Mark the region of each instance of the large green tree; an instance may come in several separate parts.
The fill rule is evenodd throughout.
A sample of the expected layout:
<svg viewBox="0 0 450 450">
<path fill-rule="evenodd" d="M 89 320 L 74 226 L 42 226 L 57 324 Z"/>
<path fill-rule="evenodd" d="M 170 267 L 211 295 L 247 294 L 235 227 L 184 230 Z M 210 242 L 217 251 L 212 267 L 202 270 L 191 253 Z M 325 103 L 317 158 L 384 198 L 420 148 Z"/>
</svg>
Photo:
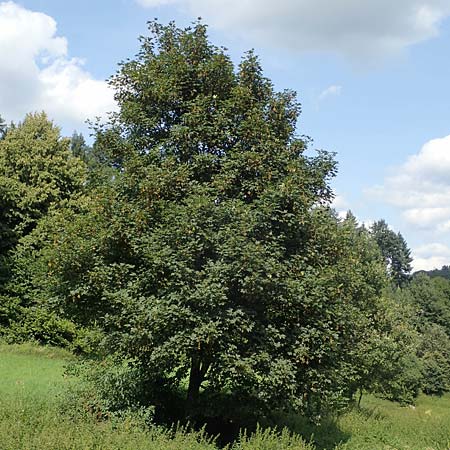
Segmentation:
<svg viewBox="0 0 450 450">
<path fill-rule="evenodd" d="M 4 263 L 9 253 L 16 245 L 20 238 L 31 232 L 39 220 L 47 213 L 49 209 L 60 201 L 68 198 L 75 192 L 82 188 L 85 177 L 85 170 L 81 161 L 70 154 L 69 149 L 69 140 L 61 138 L 59 129 L 43 113 L 27 115 L 23 122 L 9 128 L 4 138 L 0 142 L 0 256 Z"/>
<path fill-rule="evenodd" d="M 209 43 L 203 23 L 186 29 L 150 23 L 151 37 L 143 38 L 141 50 L 137 57 L 122 64 L 118 73 L 111 79 L 119 109 L 111 121 L 97 130 L 96 146 L 117 171 L 108 185 L 92 192 L 86 202 L 51 215 L 36 232 L 46 243 L 40 252 L 39 266 L 43 271 L 34 283 L 45 287 L 57 308 L 84 323 L 102 327 L 107 333 L 105 349 L 120 355 L 160 385 L 187 386 L 186 414 L 194 417 L 203 397 L 203 414 L 213 405 L 225 408 L 213 414 L 227 415 L 246 407 L 253 412 L 288 404 L 304 410 L 329 402 L 341 402 L 352 395 L 347 376 L 356 376 L 352 349 L 364 336 L 378 306 L 378 295 L 384 283 L 384 269 L 369 238 L 355 231 L 354 223 L 341 223 L 326 206 L 333 197 L 328 182 L 335 172 L 335 163 L 331 155 L 322 151 L 314 156 L 306 156 L 307 142 L 295 133 L 301 107 L 292 91 L 276 92 L 253 53 L 246 54 L 236 69 L 225 51 Z M 234 401 L 234 410 L 224 401 L 214 401 L 219 395 Z"/>
</svg>

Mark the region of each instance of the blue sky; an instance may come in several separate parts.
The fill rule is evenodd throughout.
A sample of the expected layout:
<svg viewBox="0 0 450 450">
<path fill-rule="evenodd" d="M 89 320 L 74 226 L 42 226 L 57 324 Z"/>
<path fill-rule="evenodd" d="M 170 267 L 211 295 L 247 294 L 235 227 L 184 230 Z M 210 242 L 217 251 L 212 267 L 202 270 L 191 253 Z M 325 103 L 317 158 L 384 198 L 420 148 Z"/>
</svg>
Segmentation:
<svg viewBox="0 0 450 450">
<path fill-rule="evenodd" d="M 138 49 L 137 36 L 146 33 L 146 21 L 156 17 L 163 23 L 173 19 L 182 27 L 201 15 L 209 26 L 211 41 L 226 46 L 236 62 L 247 49 L 253 48 L 260 56 L 265 72 L 278 89 L 290 88 L 297 91 L 303 108 L 298 131 L 314 138 L 314 147 L 336 152 L 339 163 L 339 174 L 333 183 L 337 196 L 335 207 L 339 212 L 350 208 L 360 220 L 367 222 L 383 217 L 396 231 L 400 230 L 413 250 L 415 269 L 428 269 L 450 263 L 450 15 L 450 2 L 446 0 L 288 0 L 265 0 L 80 0 L 76 1 L 42 0 L 0 1 L 0 113 L 5 119 L 19 121 L 27 112 L 45 109 L 67 136 L 75 129 L 88 133 L 84 120 L 103 115 L 115 106 L 104 80 L 116 71 L 118 62 L 135 54 Z"/>
</svg>

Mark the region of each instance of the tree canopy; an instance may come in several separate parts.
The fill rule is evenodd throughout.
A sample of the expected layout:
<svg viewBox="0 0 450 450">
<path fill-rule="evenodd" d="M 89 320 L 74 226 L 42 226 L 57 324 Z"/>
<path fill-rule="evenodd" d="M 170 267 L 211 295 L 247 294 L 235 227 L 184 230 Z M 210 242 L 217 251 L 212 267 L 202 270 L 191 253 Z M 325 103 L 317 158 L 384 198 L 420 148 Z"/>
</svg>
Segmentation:
<svg viewBox="0 0 450 450">
<path fill-rule="evenodd" d="M 4 120 L 0 114 L 0 140 L 3 139 L 3 138 L 6 133 L 7 126 Z"/>
<path fill-rule="evenodd" d="M 105 347 L 140 368 L 153 383 L 177 386 L 187 382 L 186 415 L 198 415 L 199 405 L 223 404 L 222 416 L 232 413 L 226 401 L 214 402 L 218 395 L 254 412 L 285 405 L 311 410 L 353 396 L 346 377 L 358 378 L 357 370 L 349 369 L 356 358 L 353 347 L 364 339 L 366 328 L 373 325 L 380 292 L 384 284 L 384 269 L 368 234 L 357 230 L 352 222 L 341 223 L 327 206 L 333 197 L 328 181 L 336 172 L 333 156 L 325 152 L 306 156 L 308 142 L 295 134 L 300 106 L 293 91 L 276 92 L 252 52 L 245 55 L 236 69 L 225 50 L 212 45 L 201 22 L 185 30 L 152 22 L 137 58 L 125 62 L 110 82 L 114 88 L 119 109 L 110 122 L 97 128 L 96 146 L 117 170 L 112 183 L 93 191 L 81 206 L 52 214 L 35 233 L 45 235 L 48 243 L 41 251 L 48 295 L 61 312 L 83 323 L 99 326 L 106 332 Z"/>
<path fill-rule="evenodd" d="M 20 238 L 31 232 L 39 220 L 47 213 L 49 209 L 60 201 L 68 198 L 75 192 L 81 190 L 85 177 L 85 170 L 80 160 L 71 156 L 69 149 L 69 140 L 61 138 L 59 129 L 50 121 L 44 113 L 28 114 L 23 122 L 9 128 L 4 137 L 0 142 L 0 257 L 4 260 L 10 250 L 14 248 Z"/>
</svg>

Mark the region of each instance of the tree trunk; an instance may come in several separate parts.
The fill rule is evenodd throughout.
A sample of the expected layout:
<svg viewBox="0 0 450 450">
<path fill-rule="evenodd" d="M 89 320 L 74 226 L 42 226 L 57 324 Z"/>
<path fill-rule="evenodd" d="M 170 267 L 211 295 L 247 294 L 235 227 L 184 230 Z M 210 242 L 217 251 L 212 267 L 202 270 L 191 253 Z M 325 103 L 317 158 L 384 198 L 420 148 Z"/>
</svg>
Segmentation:
<svg viewBox="0 0 450 450">
<path fill-rule="evenodd" d="M 188 418 L 193 415 L 192 414 L 198 401 L 199 394 L 199 390 L 202 382 L 200 368 L 200 360 L 197 355 L 193 355 L 191 362 L 191 366 L 189 378 L 189 382 L 186 401 L 186 414 Z"/>
<path fill-rule="evenodd" d="M 200 389 L 202 383 L 209 368 L 210 363 L 206 362 L 202 362 L 199 355 L 193 355 L 191 361 L 191 366 L 189 378 L 189 382 L 186 400 L 186 416 L 188 419 L 193 418 L 198 401 L 199 397 Z"/>
<path fill-rule="evenodd" d="M 358 402 L 358 407 L 360 407 L 361 402 L 363 394 L 363 390 L 361 388 L 360 391 Z"/>
</svg>

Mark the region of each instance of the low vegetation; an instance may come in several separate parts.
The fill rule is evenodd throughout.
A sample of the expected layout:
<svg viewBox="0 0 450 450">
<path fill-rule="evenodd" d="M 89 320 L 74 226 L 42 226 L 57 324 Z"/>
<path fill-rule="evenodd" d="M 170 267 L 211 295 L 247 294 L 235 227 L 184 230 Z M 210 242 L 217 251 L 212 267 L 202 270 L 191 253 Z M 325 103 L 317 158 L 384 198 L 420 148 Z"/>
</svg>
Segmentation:
<svg viewBox="0 0 450 450">
<path fill-rule="evenodd" d="M 200 432 L 171 431 L 155 426 L 144 426 L 139 415 L 132 415 L 101 420 L 91 415 L 74 415 L 73 406 L 66 402 L 68 392 L 79 380 L 64 375 L 66 366 L 74 357 L 61 349 L 45 348 L 27 344 L 18 346 L 0 345 L 0 449 L 11 450 L 66 450 L 70 449 L 139 450 L 214 450 L 218 448 L 211 438 Z M 233 450 L 312 450 L 316 449 L 363 450 L 394 449 L 403 450 L 445 450 L 450 448 L 450 396 L 438 397 L 419 396 L 415 407 L 403 407 L 392 402 L 367 395 L 363 400 L 360 408 L 355 407 L 333 420 L 326 418 L 321 425 L 312 425 L 307 419 L 294 415 L 278 416 L 279 425 L 284 424 L 287 428 L 282 432 L 260 429 L 250 438 L 243 438 L 234 444 Z"/>
<path fill-rule="evenodd" d="M 179 429 L 165 430 L 159 427 L 147 428 L 138 414 L 106 420 L 89 414 L 80 415 L 76 405 L 66 403 L 66 399 L 78 380 L 64 376 L 66 364 L 74 359 L 69 353 L 56 349 L 44 348 L 29 344 L 17 346 L 1 345 L 0 353 L 0 448 L 7 450 L 60 450 L 64 449 L 145 450 L 213 450 L 217 448 L 212 439 L 201 432 L 190 432 Z M 293 437 L 286 432 L 281 434 L 269 431 L 261 431 L 251 438 L 243 438 L 232 447 L 236 450 L 270 449 L 301 450 L 310 448 L 298 437 Z"/>
</svg>

